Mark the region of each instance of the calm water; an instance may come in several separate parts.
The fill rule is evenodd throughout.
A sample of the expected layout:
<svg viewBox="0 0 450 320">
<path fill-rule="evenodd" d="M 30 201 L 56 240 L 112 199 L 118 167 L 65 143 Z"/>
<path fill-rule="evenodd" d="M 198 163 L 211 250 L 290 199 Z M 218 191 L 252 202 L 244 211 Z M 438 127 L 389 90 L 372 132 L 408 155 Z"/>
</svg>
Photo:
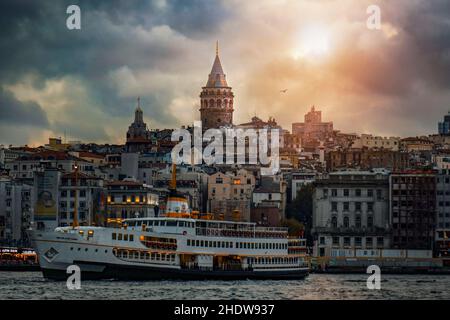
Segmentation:
<svg viewBox="0 0 450 320">
<path fill-rule="evenodd" d="M 83 281 L 81 290 L 68 290 L 64 282 L 56 282 L 45 280 L 39 272 L 20 273 L 16 272 L 0 272 L 0 299 L 450 299 L 450 276 L 438 276 L 382 275 L 381 290 L 368 290 L 366 286 L 367 275 L 326 275 L 312 274 L 304 280 L 294 281 L 232 281 L 228 282 L 214 281 L 170 281 L 136 282 L 104 281 Z"/>
</svg>

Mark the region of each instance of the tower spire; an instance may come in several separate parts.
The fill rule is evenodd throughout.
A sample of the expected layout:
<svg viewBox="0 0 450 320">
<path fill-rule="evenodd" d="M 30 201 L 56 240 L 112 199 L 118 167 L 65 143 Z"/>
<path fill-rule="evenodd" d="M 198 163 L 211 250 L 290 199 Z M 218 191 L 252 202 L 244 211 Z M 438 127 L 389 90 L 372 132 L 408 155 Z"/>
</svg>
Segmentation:
<svg viewBox="0 0 450 320">
<path fill-rule="evenodd" d="M 216 56 L 220 55 L 219 54 L 219 42 L 217 39 L 216 44 Z"/>
</svg>

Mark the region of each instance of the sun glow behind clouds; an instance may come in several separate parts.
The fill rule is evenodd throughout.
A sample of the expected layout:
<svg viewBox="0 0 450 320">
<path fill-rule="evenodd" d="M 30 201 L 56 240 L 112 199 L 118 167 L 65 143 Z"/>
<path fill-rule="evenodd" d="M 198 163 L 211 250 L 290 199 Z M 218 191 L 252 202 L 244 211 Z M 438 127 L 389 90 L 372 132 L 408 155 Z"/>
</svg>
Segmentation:
<svg viewBox="0 0 450 320">
<path fill-rule="evenodd" d="M 330 49 L 330 33 L 325 27 L 318 25 L 309 25 L 302 29 L 298 38 L 298 43 L 293 52 L 294 59 L 307 58 L 320 57 L 325 55 L 329 53 Z"/>
</svg>

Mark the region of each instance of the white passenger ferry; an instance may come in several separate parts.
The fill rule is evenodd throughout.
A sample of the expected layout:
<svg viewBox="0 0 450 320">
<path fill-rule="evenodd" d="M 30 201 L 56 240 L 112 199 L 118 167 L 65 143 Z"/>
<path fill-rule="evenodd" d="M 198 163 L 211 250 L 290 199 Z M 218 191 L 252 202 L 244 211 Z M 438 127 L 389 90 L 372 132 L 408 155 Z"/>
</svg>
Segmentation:
<svg viewBox="0 0 450 320">
<path fill-rule="evenodd" d="M 186 199 L 177 194 L 172 180 L 172 191 L 167 202 L 167 212 L 164 217 L 127 219 L 122 221 L 118 227 L 106 227 L 82 226 L 59 227 L 52 231 L 32 230 L 32 235 L 44 277 L 59 280 L 67 279 L 68 275 L 66 271 L 69 265 L 79 265 L 82 279 L 112 279 L 135 280 L 184 279 L 300 279 L 305 277 L 309 271 L 304 250 L 304 239 L 290 239 L 286 228 L 269 228 L 259 227 L 254 223 L 217 220 L 212 220 L 210 214 L 202 215 L 189 213 Z"/>
</svg>

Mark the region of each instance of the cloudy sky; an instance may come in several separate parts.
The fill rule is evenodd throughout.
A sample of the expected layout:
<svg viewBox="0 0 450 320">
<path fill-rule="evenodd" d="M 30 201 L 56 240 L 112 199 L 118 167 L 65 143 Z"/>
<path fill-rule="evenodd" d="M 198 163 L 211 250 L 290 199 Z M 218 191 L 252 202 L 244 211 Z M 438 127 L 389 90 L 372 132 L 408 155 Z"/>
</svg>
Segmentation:
<svg viewBox="0 0 450 320">
<path fill-rule="evenodd" d="M 302 121 L 304 113 L 313 105 L 321 109 L 325 120 L 332 120 L 340 131 L 404 136 L 436 133 L 437 123 L 450 108 L 450 1 L 446 0 L 335 0 L 181 0 L 65 1 L 1 0 L 0 7 L 0 144 L 20 144 L 38 145 L 46 142 L 49 136 L 67 136 L 67 140 L 94 142 L 123 143 L 128 124 L 132 121 L 137 96 L 141 97 L 145 119 L 150 128 L 169 128 L 191 123 L 199 117 L 199 93 L 206 80 L 214 58 L 216 40 L 220 41 L 220 55 L 227 78 L 235 93 L 235 123 L 246 122 L 255 114 L 264 119 L 272 116 L 288 130 L 293 122 Z M 81 30 L 68 30 L 66 26 L 66 7 L 77 3 L 81 9 Z M 366 25 L 367 7 L 376 3 L 381 9 L 381 30 L 369 30 Z"/>
</svg>

